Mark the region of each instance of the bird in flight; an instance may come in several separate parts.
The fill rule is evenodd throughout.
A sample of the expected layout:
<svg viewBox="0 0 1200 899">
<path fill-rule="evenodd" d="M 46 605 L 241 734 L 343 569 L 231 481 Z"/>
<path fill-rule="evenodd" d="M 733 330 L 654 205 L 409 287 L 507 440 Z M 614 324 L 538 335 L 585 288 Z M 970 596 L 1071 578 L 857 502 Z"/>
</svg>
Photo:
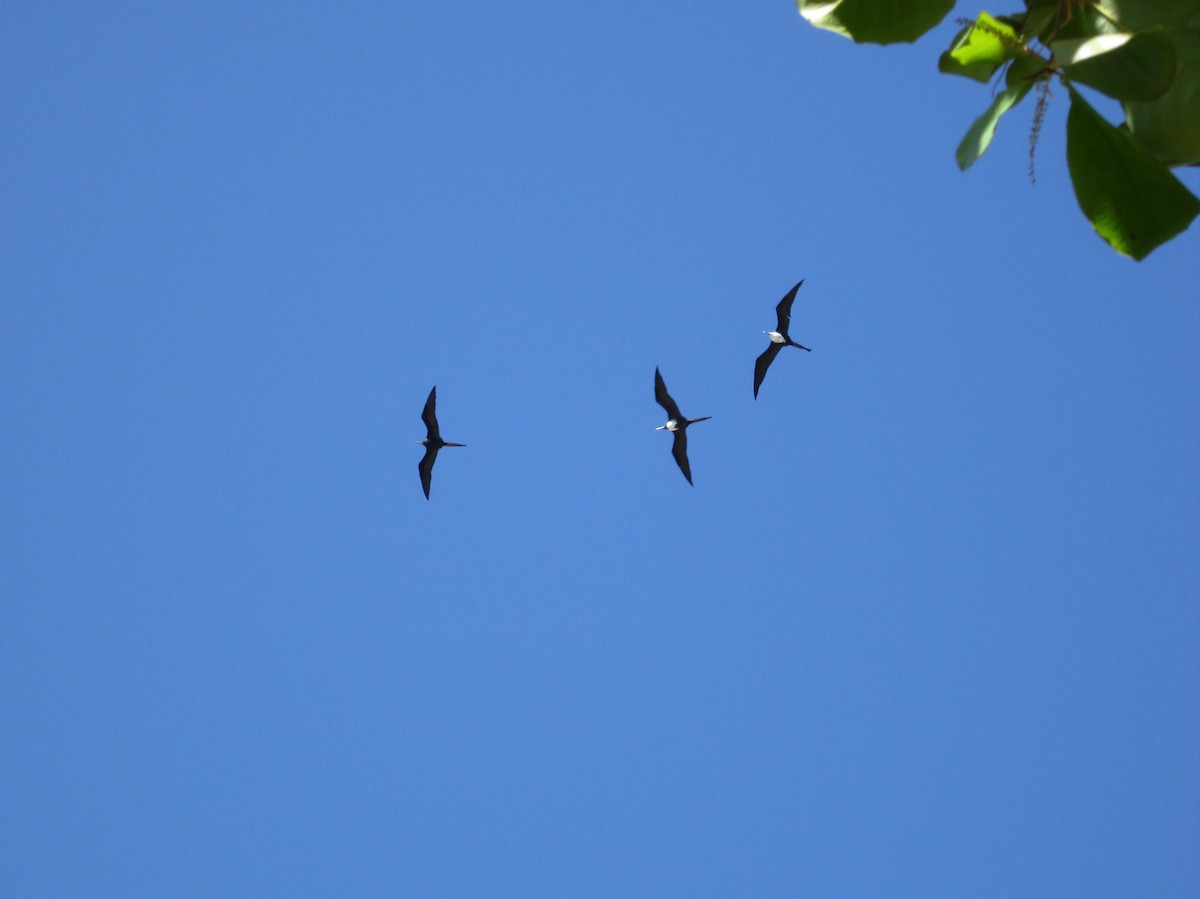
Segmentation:
<svg viewBox="0 0 1200 899">
<path fill-rule="evenodd" d="M 444 441 L 441 437 L 435 411 L 436 399 L 436 386 L 431 390 L 422 413 L 422 418 L 427 430 L 427 435 L 425 439 L 418 442 L 426 447 L 425 453 L 419 464 L 419 473 L 425 496 L 429 500 L 432 470 L 439 450 L 444 447 L 458 447 L 466 445 Z"/>
<path fill-rule="evenodd" d="M 667 423 L 655 430 L 669 430 L 673 435 L 673 443 L 672 454 L 681 471 L 691 485 L 692 480 L 687 452 L 686 428 L 693 424 L 710 419 L 711 415 L 688 420 L 682 416 L 676 403 L 668 393 L 659 369 L 656 366 L 655 381 L 655 399 L 666 411 L 669 417 Z"/>
<path fill-rule="evenodd" d="M 810 348 L 797 343 L 790 338 L 788 331 L 792 305 L 798 290 L 804 282 L 803 279 L 789 291 L 777 305 L 777 327 L 775 331 L 765 332 L 771 341 L 768 347 L 756 360 L 754 379 L 754 396 L 756 400 L 759 388 L 769 367 L 784 346 L 792 346 L 811 352 Z"/>
</svg>

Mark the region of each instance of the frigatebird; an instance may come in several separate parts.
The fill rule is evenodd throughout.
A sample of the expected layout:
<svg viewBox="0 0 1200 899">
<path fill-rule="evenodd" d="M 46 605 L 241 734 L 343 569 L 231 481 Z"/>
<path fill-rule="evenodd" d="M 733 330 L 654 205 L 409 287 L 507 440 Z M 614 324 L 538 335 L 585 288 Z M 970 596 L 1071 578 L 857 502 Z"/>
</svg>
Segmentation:
<svg viewBox="0 0 1200 899">
<path fill-rule="evenodd" d="M 711 415 L 688 420 L 682 416 L 676 403 L 668 393 L 659 370 L 656 366 L 655 381 L 655 399 L 666 411 L 669 417 L 667 423 L 655 430 L 665 429 L 673 433 L 673 444 L 672 455 L 689 484 L 693 484 L 687 454 L 686 428 L 693 424 L 710 419 Z"/>
<path fill-rule="evenodd" d="M 792 340 L 788 333 L 791 309 L 795 297 L 804 280 L 803 279 L 789 291 L 777 305 L 777 327 L 775 331 L 765 332 L 771 341 L 768 348 L 756 359 L 754 381 L 754 396 L 756 400 L 759 388 L 769 367 L 784 346 L 792 346 L 811 352 L 810 348 L 804 346 Z"/>
<path fill-rule="evenodd" d="M 438 451 L 444 447 L 460 447 L 466 445 L 444 441 L 441 437 L 435 411 L 436 397 L 436 386 L 432 388 L 422 413 L 422 418 L 427 430 L 427 437 L 418 443 L 426 447 L 426 451 L 418 466 L 424 493 L 428 501 L 430 495 L 431 475 Z"/>
</svg>

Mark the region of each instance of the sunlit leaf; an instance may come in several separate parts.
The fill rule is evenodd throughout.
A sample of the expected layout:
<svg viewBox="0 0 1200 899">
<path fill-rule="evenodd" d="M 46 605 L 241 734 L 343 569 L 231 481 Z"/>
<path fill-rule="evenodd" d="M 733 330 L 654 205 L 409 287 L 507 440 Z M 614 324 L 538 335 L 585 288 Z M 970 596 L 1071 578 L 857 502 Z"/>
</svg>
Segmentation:
<svg viewBox="0 0 1200 899">
<path fill-rule="evenodd" d="M 1099 234 L 1119 252 L 1140 260 L 1160 245 L 1185 230 L 1200 212 L 1200 202 L 1159 162 L 1152 157 L 1129 133 L 1108 123 L 1071 87 L 1071 103 L 1067 123 L 1067 158 L 1073 184 L 1079 205 Z"/>
<path fill-rule="evenodd" d="M 1017 35 L 1012 27 L 993 18 L 986 13 L 981 13 L 976 23 L 968 26 L 960 32 L 951 48 L 943 53 L 939 59 L 938 68 L 944 73 L 961 75 L 984 83 L 988 82 L 999 67 L 1020 52 Z"/>
</svg>

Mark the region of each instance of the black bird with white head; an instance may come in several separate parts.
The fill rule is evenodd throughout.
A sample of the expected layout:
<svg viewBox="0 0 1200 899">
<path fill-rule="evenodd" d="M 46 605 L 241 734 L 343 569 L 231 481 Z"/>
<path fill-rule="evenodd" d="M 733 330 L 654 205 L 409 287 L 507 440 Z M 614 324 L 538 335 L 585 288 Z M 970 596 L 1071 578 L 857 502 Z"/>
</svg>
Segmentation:
<svg viewBox="0 0 1200 899">
<path fill-rule="evenodd" d="M 673 435 L 673 444 L 672 455 L 689 484 L 693 484 L 687 452 L 686 429 L 692 424 L 710 419 L 711 415 L 688 420 L 682 416 L 677 405 L 668 393 L 659 370 L 656 366 L 655 381 L 655 399 L 664 409 L 669 417 L 667 423 L 655 430 L 669 430 Z"/>
<path fill-rule="evenodd" d="M 784 346 L 791 346 L 811 352 L 810 348 L 804 346 L 792 340 L 788 333 L 791 309 L 795 297 L 804 280 L 803 279 L 789 291 L 777 305 L 777 329 L 766 333 L 771 342 L 768 347 L 756 360 L 754 379 L 754 396 L 756 400 L 759 388 L 769 367 Z"/>
<path fill-rule="evenodd" d="M 419 464 L 420 477 L 426 499 L 429 500 L 432 470 L 439 450 L 444 447 L 460 447 L 466 445 L 444 441 L 441 437 L 435 411 L 436 399 L 436 386 L 431 390 L 422 413 L 422 418 L 427 430 L 427 437 L 418 443 L 426 447 L 425 453 Z"/>
</svg>

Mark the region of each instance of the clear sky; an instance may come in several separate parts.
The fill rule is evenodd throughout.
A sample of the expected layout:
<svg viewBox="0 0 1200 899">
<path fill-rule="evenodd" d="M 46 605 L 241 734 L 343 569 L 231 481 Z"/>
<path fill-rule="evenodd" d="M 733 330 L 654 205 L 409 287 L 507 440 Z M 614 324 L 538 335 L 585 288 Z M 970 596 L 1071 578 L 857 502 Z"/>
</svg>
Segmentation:
<svg viewBox="0 0 1200 899">
<path fill-rule="evenodd" d="M 956 142 L 990 100 L 988 87 L 936 74 L 936 58 L 957 28 L 950 19 L 915 46 L 861 47 L 806 25 L 790 3 L 41 3 L 10 10 L 0 37 L 2 508 L 0 891 L 9 896 L 598 896 L 1194 896 L 1200 885 L 1200 234 L 1195 228 L 1138 265 L 1111 252 L 1079 214 L 1064 165 L 1065 91 L 1051 105 L 1029 184 L 1029 102 L 1007 117 L 989 154 L 965 175 L 953 165 Z M 779 298 L 802 277 L 791 334 L 814 351 L 784 350 L 754 401 L 751 377 Z M 676 469 L 652 389 L 656 365 L 686 416 L 713 416 L 689 432 L 694 489 Z M 441 453 L 427 502 L 417 477 L 422 404 L 436 384 L 443 437 L 468 445 Z"/>
</svg>

